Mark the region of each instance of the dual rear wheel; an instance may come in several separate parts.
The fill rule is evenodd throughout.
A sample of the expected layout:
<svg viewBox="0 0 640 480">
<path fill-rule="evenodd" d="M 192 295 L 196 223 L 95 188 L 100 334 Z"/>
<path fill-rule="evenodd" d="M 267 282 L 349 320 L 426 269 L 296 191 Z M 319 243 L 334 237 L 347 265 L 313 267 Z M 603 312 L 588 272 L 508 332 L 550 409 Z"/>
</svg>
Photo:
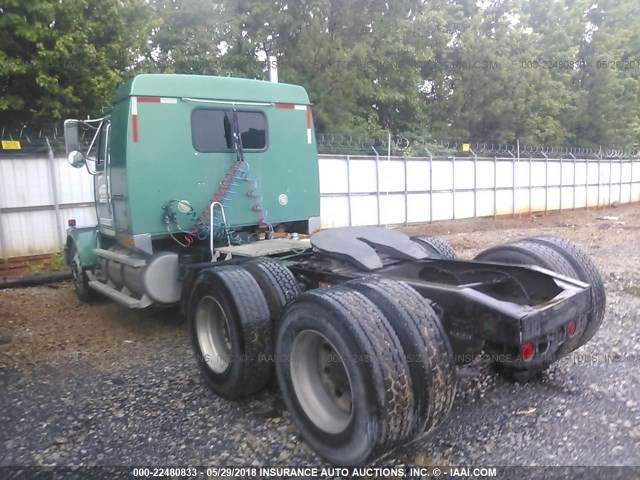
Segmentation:
<svg viewBox="0 0 640 480">
<path fill-rule="evenodd" d="M 279 330 L 276 349 L 278 382 L 291 416 L 306 442 L 317 452 L 332 463 L 345 465 L 365 463 L 434 429 L 444 420 L 450 411 L 455 392 L 455 369 L 452 352 L 439 320 L 429 302 L 404 283 L 383 278 L 373 278 L 354 281 L 332 288 L 309 291 L 301 295 L 288 307 Z"/>
<path fill-rule="evenodd" d="M 227 399 L 235 399 L 258 392 L 266 386 L 272 374 L 272 363 L 269 358 L 273 353 L 273 345 L 270 315 L 267 302 L 256 281 L 246 270 L 232 266 L 222 266 L 200 272 L 192 290 L 189 302 L 189 316 L 191 340 L 197 363 L 205 380 L 213 391 L 220 396 Z"/>
<path fill-rule="evenodd" d="M 319 454 L 334 464 L 361 464 L 434 429 L 449 413 L 455 393 L 455 369 L 452 352 L 439 320 L 429 302 L 406 284 L 383 278 L 358 280 L 327 289 L 318 289 L 299 294 L 295 280 L 288 269 L 271 260 L 259 260 L 232 267 L 218 267 L 201 272 L 192 291 L 189 310 L 191 337 L 198 364 L 209 386 L 223 398 L 234 399 L 262 390 L 275 372 L 283 399 L 304 440 Z"/>
</svg>

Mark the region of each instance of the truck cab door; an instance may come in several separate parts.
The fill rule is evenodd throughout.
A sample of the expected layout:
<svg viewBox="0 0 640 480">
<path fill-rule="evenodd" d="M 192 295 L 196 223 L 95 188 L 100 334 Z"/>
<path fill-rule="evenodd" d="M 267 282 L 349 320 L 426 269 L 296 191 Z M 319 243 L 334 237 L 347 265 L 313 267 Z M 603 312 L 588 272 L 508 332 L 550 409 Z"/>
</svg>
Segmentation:
<svg viewBox="0 0 640 480">
<path fill-rule="evenodd" d="M 111 235 L 115 235 L 112 201 L 111 194 L 110 171 L 110 140 L 111 122 L 107 119 L 102 125 L 98 138 L 96 157 L 96 173 L 94 176 L 94 192 L 97 218 L 99 227 L 102 233 Z"/>
</svg>

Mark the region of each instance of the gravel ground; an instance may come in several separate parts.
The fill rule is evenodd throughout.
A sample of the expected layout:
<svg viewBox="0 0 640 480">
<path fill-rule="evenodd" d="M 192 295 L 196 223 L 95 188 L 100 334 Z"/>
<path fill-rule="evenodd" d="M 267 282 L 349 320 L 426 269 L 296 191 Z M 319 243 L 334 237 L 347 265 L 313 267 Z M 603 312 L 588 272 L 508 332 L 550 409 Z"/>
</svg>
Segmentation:
<svg viewBox="0 0 640 480">
<path fill-rule="evenodd" d="M 62 283 L 46 286 L 0 291 L 0 465 L 318 465 L 323 463 L 300 439 L 274 390 L 236 403 L 217 398 L 204 384 L 191 357 L 186 325 L 175 310 L 129 311 L 105 300 L 91 306 L 78 303 L 70 283 Z M 436 433 L 386 457 L 382 464 L 447 465 L 640 465 L 640 322 L 640 206 L 623 207 L 521 218 L 466 220 L 406 228 L 409 233 L 439 235 L 449 241 L 462 257 L 468 258 L 489 245 L 536 234 L 551 234 L 574 240 L 592 255 L 603 275 L 608 297 L 607 314 L 602 328 L 590 343 L 551 367 L 543 379 L 523 386 L 506 383 L 481 361 L 461 371 L 458 392 L 451 416 Z"/>
</svg>

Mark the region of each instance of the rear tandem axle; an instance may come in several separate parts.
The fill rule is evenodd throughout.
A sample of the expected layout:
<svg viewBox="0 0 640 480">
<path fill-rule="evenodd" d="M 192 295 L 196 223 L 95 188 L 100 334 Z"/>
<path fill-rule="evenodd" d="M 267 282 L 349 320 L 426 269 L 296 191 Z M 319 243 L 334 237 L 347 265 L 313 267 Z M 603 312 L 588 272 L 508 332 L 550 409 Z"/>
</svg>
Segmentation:
<svg viewBox="0 0 640 480">
<path fill-rule="evenodd" d="M 183 310 L 190 320 L 192 342 L 198 365 L 211 388 L 223 398 L 234 399 L 260 391 L 275 373 L 285 402 L 306 443 L 333 464 L 362 464 L 433 430 L 448 415 L 455 395 L 456 364 L 468 362 L 484 350 L 507 378 L 523 381 L 537 376 L 552 363 L 587 342 L 602 321 L 604 294 L 601 280 L 589 258 L 572 243 L 551 237 L 535 237 L 485 250 L 473 261 L 459 261 L 447 243 L 431 237 L 408 238 L 397 232 L 370 227 L 325 230 L 311 237 L 311 249 L 281 252 L 271 258 L 251 256 L 246 244 L 238 257 L 234 246 L 218 249 L 228 260 L 183 266 Z M 259 246 L 262 254 L 270 249 L 264 244 Z"/>
</svg>

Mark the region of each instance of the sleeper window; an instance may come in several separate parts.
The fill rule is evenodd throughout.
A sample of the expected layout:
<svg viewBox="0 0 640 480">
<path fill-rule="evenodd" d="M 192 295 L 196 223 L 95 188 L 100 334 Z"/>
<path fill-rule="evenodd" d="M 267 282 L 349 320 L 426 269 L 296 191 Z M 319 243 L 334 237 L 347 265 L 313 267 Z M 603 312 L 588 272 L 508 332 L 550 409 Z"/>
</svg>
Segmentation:
<svg viewBox="0 0 640 480">
<path fill-rule="evenodd" d="M 195 108 L 192 113 L 192 141 L 195 149 L 201 152 L 227 152 L 233 150 L 232 132 L 231 123 L 233 119 L 234 112 L 230 110 L 207 108 Z M 263 112 L 249 111 L 237 111 L 238 123 L 243 149 L 248 150 L 264 150 L 266 146 L 266 118 Z"/>
</svg>

